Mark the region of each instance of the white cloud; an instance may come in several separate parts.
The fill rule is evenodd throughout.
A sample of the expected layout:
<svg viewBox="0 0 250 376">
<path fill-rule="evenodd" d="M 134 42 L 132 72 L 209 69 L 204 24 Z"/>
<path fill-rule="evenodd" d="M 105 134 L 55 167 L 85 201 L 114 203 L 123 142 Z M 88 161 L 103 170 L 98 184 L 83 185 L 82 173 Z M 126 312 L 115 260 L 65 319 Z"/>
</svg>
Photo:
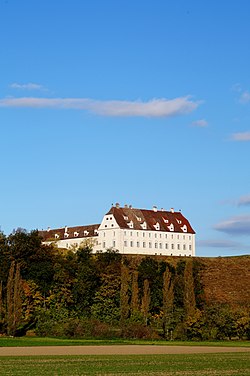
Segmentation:
<svg viewBox="0 0 250 376">
<path fill-rule="evenodd" d="M 241 216 L 235 216 L 226 220 L 221 222 L 214 226 L 214 229 L 231 235 L 250 235 L 250 215 L 243 215 Z"/>
<path fill-rule="evenodd" d="M 250 132 L 242 132 L 240 133 L 235 133 L 231 135 L 231 140 L 234 141 L 250 141 Z"/>
<path fill-rule="evenodd" d="M 245 195 L 247 196 L 243 196 L 239 198 L 238 203 L 239 206 L 250 206 L 250 195 Z"/>
<path fill-rule="evenodd" d="M 14 89 L 29 90 L 45 90 L 45 89 L 42 85 L 34 83 L 21 84 L 19 83 L 13 83 L 9 86 Z"/>
<path fill-rule="evenodd" d="M 199 119 L 201 120 L 194 121 L 192 124 L 194 126 L 201 127 L 205 127 L 209 124 L 208 123 L 205 119 Z"/>
<path fill-rule="evenodd" d="M 198 107 L 199 103 L 191 100 L 190 97 L 181 97 L 169 100 L 164 98 L 160 99 L 154 99 L 144 102 L 139 100 L 135 101 L 121 101 L 117 100 L 103 101 L 94 100 L 86 98 L 46 98 L 24 97 L 22 98 L 10 98 L 0 99 L 0 106 L 3 107 L 50 108 L 61 109 L 69 109 L 86 110 L 102 116 L 123 117 L 135 116 L 136 117 L 167 117 L 180 115 L 189 113 L 193 111 Z"/>
<path fill-rule="evenodd" d="M 250 102 L 250 92 L 248 91 L 244 91 L 241 95 L 239 101 L 241 102 L 239 103 L 246 104 Z"/>
<path fill-rule="evenodd" d="M 216 240 L 212 239 L 214 240 L 200 240 L 196 242 L 196 245 L 199 247 L 219 248 L 229 248 L 238 249 L 243 246 L 241 244 L 241 243 L 228 240 Z"/>
</svg>

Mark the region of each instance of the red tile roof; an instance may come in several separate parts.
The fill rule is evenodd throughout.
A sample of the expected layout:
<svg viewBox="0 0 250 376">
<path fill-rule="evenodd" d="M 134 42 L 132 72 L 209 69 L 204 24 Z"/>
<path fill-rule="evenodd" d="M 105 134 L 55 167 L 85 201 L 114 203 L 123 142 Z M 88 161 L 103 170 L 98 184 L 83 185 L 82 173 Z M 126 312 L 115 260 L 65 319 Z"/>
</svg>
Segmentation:
<svg viewBox="0 0 250 376">
<path fill-rule="evenodd" d="M 62 240 L 72 239 L 85 238 L 91 237 L 98 236 L 98 235 L 97 231 L 100 225 L 101 224 L 93 224 L 95 225 L 80 226 L 70 227 L 66 227 L 55 229 L 51 229 L 40 231 L 39 230 L 39 234 L 43 239 L 43 241 Z M 68 235 L 64 236 L 66 232 Z"/>
<path fill-rule="evenodd" d="M 129 222 L 133 221 L 133 229 L 141 230 L 144 228 L 141 226 L 145 221 L 147 230 L 155 231 L 157 229 L 160 231 L 168 232 L 173 232 L 188 233 L 195 234 L 195 232 L 191 226 L 188 220 L 183 216 L 181 212 L 168 211 L 162 210 L 154 210 L 138 209 L 127 207 L 120 207 L 116 206 L 111 208 L 107 214 L 113 214 L 119 226 L 123 229 L 129 229 Z M 172 224 L 175 230 L 171 231 L 169 227 Z M 182 226 L 186 226 L 186 231 L 184 231 L 185 227 Z"/>
</svg>

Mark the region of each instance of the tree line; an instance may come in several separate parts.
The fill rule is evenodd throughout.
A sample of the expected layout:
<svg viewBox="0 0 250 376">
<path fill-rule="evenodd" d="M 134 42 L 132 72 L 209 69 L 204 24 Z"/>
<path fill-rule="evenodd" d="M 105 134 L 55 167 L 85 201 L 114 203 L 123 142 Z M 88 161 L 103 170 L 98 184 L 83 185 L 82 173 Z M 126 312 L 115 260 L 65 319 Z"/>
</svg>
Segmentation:
<svg viewBox="0 0 250 376">
<path fill-rule="evenodd" d="M 113 250 L 93 254 L 90 245 L 86 244 L 76 250 L 62 252 L 53 245 L 44 245 L 37 231 L 27 232 L 20 229 L 7 236 L 0 232 L 0 335 L 21 336 L 31 331 L 41 336 L 88 337 L 99 337 L 109 338 L 117 336 L 127 338 L 156 338 L 188 340 L 250 339 L 250 306 L 233 307 L 223 304 L 208 305 L 205 300 L 201 277 L 202 263 L 196 258 L 186 257 L 170 258 L 151 256 L 124 256 Z"/>
</svg>

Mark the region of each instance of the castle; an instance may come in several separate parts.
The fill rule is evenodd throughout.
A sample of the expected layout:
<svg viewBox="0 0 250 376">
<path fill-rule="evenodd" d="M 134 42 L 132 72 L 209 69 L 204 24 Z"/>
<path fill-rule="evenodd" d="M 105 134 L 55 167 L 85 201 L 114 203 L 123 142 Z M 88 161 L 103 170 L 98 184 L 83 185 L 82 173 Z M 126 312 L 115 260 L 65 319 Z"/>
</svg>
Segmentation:
<svg viewBox="0 0 250 376">
<path fill-rule="evenodd" d="M 137 209 L 127 205 L 121 207 L 117 202 L 104 216 L 100 224 L 72 227 L 66 227 L 55 229 L 49 229 L 39 232 L 45 244 L 56 243 L 58 248 L 71 249 L 76 249 L 83 244 L 91 244 L 94 254 L 98 251 L 104 251 L 108 249 L 113 249 L 117 250 L 122 254 L 159 255 L 184 256 L 195 256 L 195 233 L 188 220 L 184 217 L 180 211 L 176 212 L 172 207 L 169 212 L 162 209 L 159 211 L 155 205 L 152 210 L 142 209 Z"/>
</svg>

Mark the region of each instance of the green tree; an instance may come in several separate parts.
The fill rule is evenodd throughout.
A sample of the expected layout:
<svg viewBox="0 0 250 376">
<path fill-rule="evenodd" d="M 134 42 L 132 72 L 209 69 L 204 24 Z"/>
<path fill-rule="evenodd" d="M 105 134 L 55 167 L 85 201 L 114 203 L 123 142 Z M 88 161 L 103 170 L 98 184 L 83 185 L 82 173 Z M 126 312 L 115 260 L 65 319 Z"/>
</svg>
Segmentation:
<svg viewBox="0 0 250 376">
<path fill-rule="evenodd" d="M 163 315 L 162 319 L 163 331 L 163 336 L 168 339 L 171 338 L 171 332 L 173 329 L 172 325 L 173 317 L 173 311 L 174 291 L 174 287 L 172 274 L 171 274 L 169 269 L 167 268 L 163 275 Z"/>
<path fill-rule="evenodd" d="M 120 276 L 113 274 L 103 274 L 101 280 L 101 284 L 100 288 L 96 291 L 93 304 L 91 308 L 91 312 L 93 317 L 103 322 L 110 324 L 117 324 L 120 319 Z"/>
<path fill-rule="evenodd" d="M 121 279 L 120 298 L 120 318 L 122 325 L 129 316 L 129 292 L 130 278 L 131 280 L 129 269 L 125 264 L 122 264 L 121 271 Z"/>
</svg>

